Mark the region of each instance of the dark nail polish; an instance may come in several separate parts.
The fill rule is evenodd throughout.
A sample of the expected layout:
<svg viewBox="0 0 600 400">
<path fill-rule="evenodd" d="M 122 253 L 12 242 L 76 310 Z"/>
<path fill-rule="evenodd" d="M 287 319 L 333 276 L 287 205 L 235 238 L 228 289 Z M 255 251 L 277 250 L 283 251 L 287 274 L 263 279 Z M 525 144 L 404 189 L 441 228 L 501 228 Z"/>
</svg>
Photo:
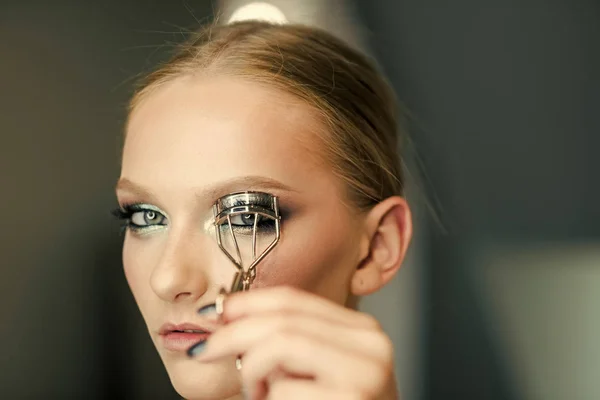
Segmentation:
<svg viewBox="0 0 600 400">
<path fill-rule="evenodd" d="M 197 310 L 197 313 L 200 315 L 204 315 L 216 313 L 216 305 L 217 304 L 213 303 L 204 306 Z"/>
<path fill-rule="evenodd" d="M 205 349 L 206 345 L 206 340 L 204 340 L 197 343 L 188 349 L 187 353 L 189 357 L 193 357 L 198 355 Z"/>
</svg>

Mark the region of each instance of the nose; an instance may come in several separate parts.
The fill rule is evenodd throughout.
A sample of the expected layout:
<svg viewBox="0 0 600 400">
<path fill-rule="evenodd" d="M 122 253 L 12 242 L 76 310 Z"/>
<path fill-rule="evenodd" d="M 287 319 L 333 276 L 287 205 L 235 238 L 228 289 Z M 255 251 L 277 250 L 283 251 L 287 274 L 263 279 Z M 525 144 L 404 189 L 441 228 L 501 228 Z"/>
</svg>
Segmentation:
<svg viewBox="0 0 600 400">
<path fill-rule="evenodd" d="M 209 286 L 209 274 L 202 264 L 202 247 L 207 245 L 205 238 L 171 232 L 160 259 L 153 270 L 150 279 L 150 284 L 154 292 L 163 300 L 169 302 L 187 301 L 194 302 L 205 294 Z"/>
</svg>

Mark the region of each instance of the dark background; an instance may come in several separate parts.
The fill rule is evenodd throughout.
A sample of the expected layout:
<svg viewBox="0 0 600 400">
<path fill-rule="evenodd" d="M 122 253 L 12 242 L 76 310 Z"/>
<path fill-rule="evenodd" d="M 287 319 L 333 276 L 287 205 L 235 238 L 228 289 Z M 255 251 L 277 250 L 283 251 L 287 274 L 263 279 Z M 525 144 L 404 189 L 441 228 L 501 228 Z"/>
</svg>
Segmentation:
<svg viewBox="0 0 600 400">
<path fill-rule="evenodd" d="M 419 265 L 422 294 L 417 308 L 425 321 L 419 346 L 418 382 L 406 397 L 425 400 L 442 399 L 590 399 L 600 398 L 600 352 L 594 338 L 600 335 L 597 312 L 600 302 L 600 189 L 598 185 L 600 136 L 600 6 L 597 1 L 471 0 L 445 1 L 383 0 L 353 2 L 367 46 L 382 66 L 412 114 L 411 135 L 425 170 L 421 186 L 442 217 L 443 228 L 430 217 L 420 221 Z M 113 188 L 119 173 L 119 155 L 126 104 L 136 76 L 164 58 L 171 45 L 184 39 L 185 28 L 194 29 L 217 8 L 208 1 L 0 1 L 0 202 L 4 224 L 0 238 L 0 399 L 163 399 L 176 398 L 147 335 L 121 271 L 119 229 L 108 213 L 115 204 Z"/>
</svg>

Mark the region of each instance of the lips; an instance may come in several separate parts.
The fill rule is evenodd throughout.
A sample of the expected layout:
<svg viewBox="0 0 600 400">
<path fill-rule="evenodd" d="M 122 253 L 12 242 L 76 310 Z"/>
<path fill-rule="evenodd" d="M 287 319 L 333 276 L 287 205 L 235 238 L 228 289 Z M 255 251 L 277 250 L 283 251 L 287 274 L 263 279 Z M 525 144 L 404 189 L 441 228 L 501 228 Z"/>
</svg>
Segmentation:
<svg viewBox="0 0 600 400">
<path fill-rule="evenodd" d="M 211 332 L 204 328 L 194 324 L 189 323 L 177 324 L 177 325 L 168 323 L 162 326 L 159 332 L 162 344 L 167 350 L 174 351 L 185 351 L 198 342 L 205 341 L 210 336 Z"/>
</svg>

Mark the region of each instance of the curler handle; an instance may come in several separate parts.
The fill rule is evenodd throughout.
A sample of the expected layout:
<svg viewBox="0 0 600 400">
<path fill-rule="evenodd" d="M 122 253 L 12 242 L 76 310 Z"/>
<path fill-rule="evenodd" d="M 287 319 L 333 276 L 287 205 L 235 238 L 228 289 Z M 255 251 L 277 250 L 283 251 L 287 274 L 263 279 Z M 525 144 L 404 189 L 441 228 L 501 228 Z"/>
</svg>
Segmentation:
<svg viewBox="0 0 600 400">
<path fill-rule="evenodd" d="M 235 275 L 231 286 L 230 293 L 239 292 L 237 291 L 242 291 L 244 286 L 244 275 L 245 275 L 243 271 L 238 271 Z"/>
<path fill-rule="evenodd" d="M 252 274 L 244 271 L 238 271 L 235 275 L 231 286 L 230 293 L 241 291 L 245 291 L 249 289 L 253 278 Z"/>
</svg>

